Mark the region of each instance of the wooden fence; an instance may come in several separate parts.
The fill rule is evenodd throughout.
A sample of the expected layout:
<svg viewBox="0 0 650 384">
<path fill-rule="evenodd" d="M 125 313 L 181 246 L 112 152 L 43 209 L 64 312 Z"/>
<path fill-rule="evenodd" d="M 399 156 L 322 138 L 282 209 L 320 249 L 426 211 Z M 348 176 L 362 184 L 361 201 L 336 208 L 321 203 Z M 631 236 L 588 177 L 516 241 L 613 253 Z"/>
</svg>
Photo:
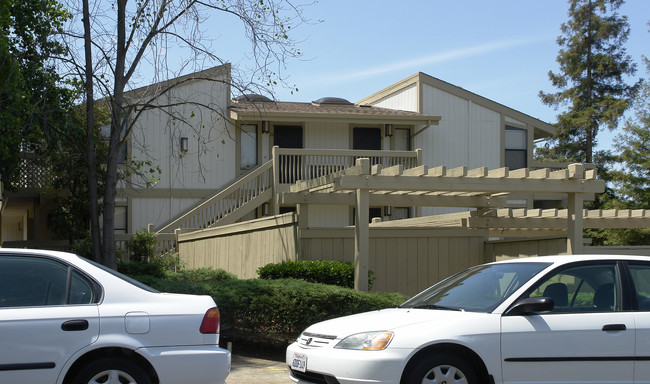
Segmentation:
<svg viewBox="0 0 650 384">
<path fill-rule="evenodd" d="M 294 213 L 178 235 L 178 246 L 181 262 L 188 268 L 212 267 L 224 269 L 242 279 L 258 278 L 257 269 L 266 264 L 296 259 L 354 261 L 354 227 L 299 230 Z M 466 229 L 418 229 L 388 228 L 370 229 L 370 270 L 374 272 L 375 281 L 373 291 L 398 292 L 411 295 L 452 274 L 470 266 L 487 262 L 483 249 L 484 242 L 487 237 L 487 231 Z"/>
</svg>

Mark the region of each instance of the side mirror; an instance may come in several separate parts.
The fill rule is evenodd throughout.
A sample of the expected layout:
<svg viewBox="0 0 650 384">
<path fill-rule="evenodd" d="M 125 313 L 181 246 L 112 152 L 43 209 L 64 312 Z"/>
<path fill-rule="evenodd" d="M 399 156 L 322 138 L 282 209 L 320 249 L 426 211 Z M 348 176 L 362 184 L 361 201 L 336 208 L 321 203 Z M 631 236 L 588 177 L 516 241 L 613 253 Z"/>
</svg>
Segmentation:
<svg viewBox="0 0 650 384">
<path fill-rule="evenodd" d="M 554 307 L 554 302 L 551 298 L 547 297 L 533 297 L 531 298 L 525 298 L 518 301 L 503 315 L 507 316 L 528 315 L 530 314 L 546 312 L 552 311 Z"/>
</svg>

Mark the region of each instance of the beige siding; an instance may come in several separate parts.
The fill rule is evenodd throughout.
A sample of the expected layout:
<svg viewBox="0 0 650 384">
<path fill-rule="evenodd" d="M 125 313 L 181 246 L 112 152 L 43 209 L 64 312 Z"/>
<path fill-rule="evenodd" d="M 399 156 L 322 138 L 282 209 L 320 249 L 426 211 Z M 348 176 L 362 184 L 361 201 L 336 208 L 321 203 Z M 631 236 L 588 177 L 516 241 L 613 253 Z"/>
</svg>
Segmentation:
<svg viewBox="0 0 650 384">
<path fill-rule="evenodd" d="M 422 85 L 423 113 L 442 116 L 439 126 L 432 126 L 416 139 L 415 147 L 423 148 L 423 162 L 430 166 L 444 165 L 448 167 L 466 166 L 471 168 L 486 166 L 490 168 L 496 168 L 500 167 L 501 149 L 501 117 L 499 113 L 439 89 L 426 85 Z"/>
<path fill-rule="evenodd" d="M 203 200 L 203 198 L 190 199 L 168 198 L 132 198 L 132 216 L 131 221 L 135 229 L 146 228 L 148 224 L 153 224 L 156 228 L 168 222 L 173 213 L 178 212 L 183 212 L 194 206 Z"/>
<path fill-rule="evenodd" d="M 470 102 L 470 125 L 468 162 L 467 167 L 474 168 L 485 166 L 492 169 L 501 167 L 501 138 L 502 134 L 501 123 L 501 115 L 494 111 L 476 104 Z"/>
<path fill-rule="evenodd" d="M 308 123 L 305 128 L 305 148 L 324 149 L 350 149 L 350 125 L 347 123 L 329 123 L 319 122 L 317 123 Z M 348 206 L 332 205 L 322 206 L 314 205 L 310 205 L 308 223 L 309 227 L 322 227 L 345 226 L 350 225 L 349 212 Z"/>
<path fill-rule="evenodd" d="M 415 148 L 423 148 L 423 164 L 432 167 L 442 165 L 452 168 L 462 166 L 473 168 L 485 166 L 492 169 L 500 167 L 501 151 L 501 114 L 444 91 L 424 84 L 423 87 L 424 113 L 443 116 L 438 126 L 430 126 L 423 134 L 416 137 Z M 449 208 L 423 208 L 422 215 L 429 215 L 451 213 L 461 211 L 461 209 Z"/>
<path fill-rule="evenodd" d="M 308 123 L 305 128 L 304 137 L 304 148 L 327 149 L 350 149 L 349 139 L 350 137 L 349 124 L 347 123 Z"/>
<path fill-rule="evenodd" d="M 234 180 L 236 175 L 236 146 L 234 140 L 236 136 L 234 128 L 226 123 L 224 118 L 227 105 L 229 92 L 224 82 L 206 81 L 189 81 L 171 91 L 168 95 L 156 101 L 157 105 L 179 104 L 165 109 L 149 109 L 143 112 L 136 123 L 130 142 L 131 154 L 137 161 L 147 160 L 160 169 L 159 179 L 152 188 L 136 190 L 139 198 L 134 199 L 132 225 L 134 231 L 146 227 L 150 222 L 159 225 L 168 222 L 193 204 L 201 200 L 206 194 L 198 193 L 197 199 L 173 199 L 179 190 L 198 190 L 215 191 Z M 187 137 L 189 150 L 184 154 L 180 149 L 180 137 Z M 133 183 L 141 189 L 144 185 L 144 181 L 133 177 Z M 182 104 L 189 100 L 197 104 Z M 170 113 L 176 114 L 176 118 L 171 118 Z"/>
<path fill-rule="evenodd" d="M 309 214 L 308 225 L 310 228 L 327 227 L 341 227 L 351 225 L 350 220 L 351 212 L 350 207 L 341 205 L 321 205 L 309 204 Z"/>
<path fill-rule="evenodd" d="M 392 109 L 418 112 L 418 88 L 416 84 L 413 84 L 409 86 L 373 104 L 372 106 Z"/>
</svg>

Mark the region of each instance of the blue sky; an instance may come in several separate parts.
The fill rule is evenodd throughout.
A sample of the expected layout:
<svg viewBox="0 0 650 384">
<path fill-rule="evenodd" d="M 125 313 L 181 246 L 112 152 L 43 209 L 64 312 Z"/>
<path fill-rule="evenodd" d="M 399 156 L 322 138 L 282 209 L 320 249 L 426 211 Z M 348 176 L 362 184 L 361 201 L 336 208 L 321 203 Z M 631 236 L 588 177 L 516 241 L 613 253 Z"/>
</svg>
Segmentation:
<svg viewBox="0 0 650 384">
<path fill-rule="evenodd" d="M 304 58 L 289 62 L 284 73 L 300 91 L 292 93 L 278 88 L 276 98 L 282 101 L 311 101 L 326 96 L 342 97 L 354 102 L 417 72 L 423 72 L 545 121 L 554 123 L 557 112 L 541 103 L 538 96 L 539 90 L 554 91 L 546 73 L 557 68 L 555 59 L 559 50 L 555 40 L 560 34 L 560 25 L 567 20 L 567 0 L 405 0 L 399 1 L 321 0 L 303 11 L 306 18 L 319 22 L 301 25 L 295 32 Z M 650 56 L 650 36 L 647 23 L 650 19 L 650 0 L 630 0 L 618 11 L 628 17 L 631 28 L 627 51 L 638 64 L 637 78 L 645 75 L 641 61 L 642 55 Z"/>
</svg>

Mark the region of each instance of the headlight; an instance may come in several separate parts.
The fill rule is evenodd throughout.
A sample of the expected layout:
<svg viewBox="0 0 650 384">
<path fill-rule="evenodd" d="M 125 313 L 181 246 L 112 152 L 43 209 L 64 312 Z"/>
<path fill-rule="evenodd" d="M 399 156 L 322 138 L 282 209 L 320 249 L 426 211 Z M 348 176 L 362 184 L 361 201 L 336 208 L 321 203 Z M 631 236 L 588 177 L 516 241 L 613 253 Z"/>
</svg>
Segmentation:
<svg viewBox="0 0 650 384">
<path fill-rule="evenodd" d="M 364 350 L 382 350 L 386 348 L 394 336 L 393 332 L 380 331 L 378 332 L 368 332 L 352 335 L 347 337 L 338 343 L 335 348 L 343 349 Z"/>
</svg>

